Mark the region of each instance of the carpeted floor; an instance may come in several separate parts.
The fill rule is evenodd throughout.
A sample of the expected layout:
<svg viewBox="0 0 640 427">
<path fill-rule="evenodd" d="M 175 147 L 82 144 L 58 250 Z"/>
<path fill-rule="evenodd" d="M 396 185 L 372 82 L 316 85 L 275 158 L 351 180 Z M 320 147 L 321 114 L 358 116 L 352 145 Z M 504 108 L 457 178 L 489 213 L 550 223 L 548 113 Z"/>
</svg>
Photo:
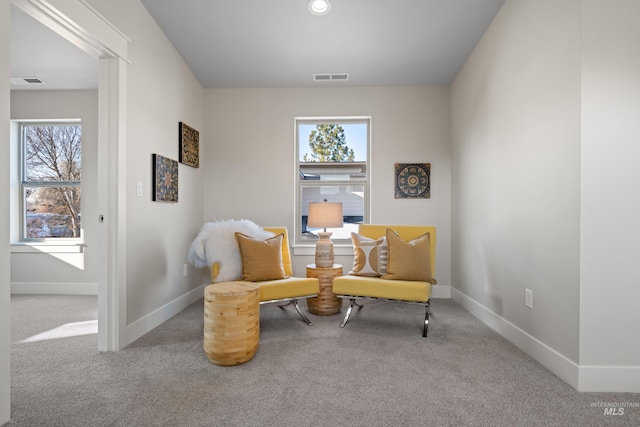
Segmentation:
<svg viewBox="0 0 640 427">
<path fill-rule="evenodd" d="M 113 353 L 98 353 L 95 334 L 96 298 L 83 296 L 12 296 L 12 426 L 398 426 L 594 426 L 611 425 L 640 426 L 640 394 L 579 393 L 450 300 L 434 300 L 428 339 L 421 338 L 422 306 L 369 301 L 344 329 L 338 327 L 341 316 L 310 316 L 315 326 L 308 327 L 291 311 L 283 311 L 273 304 L 261 306 L 261 334 L 259 351 L 251 362 L 231 368 L 210 364 L 203 351 L 203 303 L 202 299 L 122 351 Z M 622 415 L 605 415 L 603 404 L 627 405 Z"/>
</svg>

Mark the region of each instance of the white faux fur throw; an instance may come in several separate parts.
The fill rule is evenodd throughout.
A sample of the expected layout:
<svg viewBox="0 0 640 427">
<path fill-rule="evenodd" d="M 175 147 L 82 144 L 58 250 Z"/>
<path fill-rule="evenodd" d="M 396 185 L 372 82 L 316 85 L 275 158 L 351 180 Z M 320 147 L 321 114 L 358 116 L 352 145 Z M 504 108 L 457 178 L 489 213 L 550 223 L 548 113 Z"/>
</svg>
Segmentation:
<svg viewBox="0 0 640 427">
<path fill-rule="evenodd" d="M 218 262 L 220 266 L 220 271 L 214 282 L 220 282 L 238 280 L 242 278 L 242 261 L 238 245 L 235 236 L 235 232 L 239 232 L 257 239 L 266 239 L 275 235 L 265 230 L 253 222 L 245 219 L 237 220 L 232 219 L 206 223 L 202 226 L 198 235 L 192 243 L 189 250 L 189 260 L 195 267 L 211 267 L 214 262 Z"/>
</svg>

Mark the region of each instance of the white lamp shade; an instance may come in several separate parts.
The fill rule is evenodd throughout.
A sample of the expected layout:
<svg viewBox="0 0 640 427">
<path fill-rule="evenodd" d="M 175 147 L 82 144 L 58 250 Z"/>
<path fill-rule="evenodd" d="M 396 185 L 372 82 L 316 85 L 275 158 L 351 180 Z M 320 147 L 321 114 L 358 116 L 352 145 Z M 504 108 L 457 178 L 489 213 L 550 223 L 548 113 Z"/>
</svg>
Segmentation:
<svg viewBox="0 0 640 427">
<path fill-rule="evenodd" d="M 307 226 L 311 228 L 338 228 L 343 226 L 343 222 L 342 203 L 334 202 L 311 202 L 309 205 Z"/>
</svg>

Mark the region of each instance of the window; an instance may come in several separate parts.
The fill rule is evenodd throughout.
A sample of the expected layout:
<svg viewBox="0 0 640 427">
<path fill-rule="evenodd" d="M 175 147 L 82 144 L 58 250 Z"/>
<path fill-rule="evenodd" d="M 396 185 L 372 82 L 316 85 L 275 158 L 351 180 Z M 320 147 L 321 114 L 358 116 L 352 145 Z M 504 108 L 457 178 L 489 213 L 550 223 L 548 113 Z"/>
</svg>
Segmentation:
<svg viewBox="0 0 640 427">
<path fill-rule="evenodd" d="M 45 123 L 21 122 L 19 128 L 20 152 L 20 171 L 21 241 L 31 241 L 77 239 L 81 238 L 81 125 L 77 122 L 59 122 Z"/>
<path fill-rule="evenodd" d="M 332 233 L 332 240 L 337 244 L 351 244 L 350 233 L 357 230 L 358 224 L 368 222 L 368 205 L 369 195 L 368 166 L 370 138 L 370 118 L 322 118 L 318 119 L 296 118 L 296 169 L 298 174 L 296 208 L 296 244 L 313 244 L 318 239 L 317 230 L 307 227 L 308 205 L 312 202 L 342 202 L 344 228 L 326 229 Z"/>
</svg>

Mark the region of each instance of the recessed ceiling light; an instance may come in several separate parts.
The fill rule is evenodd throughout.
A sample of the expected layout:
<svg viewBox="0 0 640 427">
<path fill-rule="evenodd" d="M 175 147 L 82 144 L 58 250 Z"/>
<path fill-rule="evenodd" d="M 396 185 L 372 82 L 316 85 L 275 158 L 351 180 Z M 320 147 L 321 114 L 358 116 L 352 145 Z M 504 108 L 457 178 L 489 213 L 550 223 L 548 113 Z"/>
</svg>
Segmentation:
<svg viewBox="0 0 640 427">
<path fill-rule="evenodd" d="M 308 4 L 308 8 L 311 13 L 319 16 L 326 15 L 331 9 L 331 3 L 327 0 L 309 0 Z"/>
</svg>

